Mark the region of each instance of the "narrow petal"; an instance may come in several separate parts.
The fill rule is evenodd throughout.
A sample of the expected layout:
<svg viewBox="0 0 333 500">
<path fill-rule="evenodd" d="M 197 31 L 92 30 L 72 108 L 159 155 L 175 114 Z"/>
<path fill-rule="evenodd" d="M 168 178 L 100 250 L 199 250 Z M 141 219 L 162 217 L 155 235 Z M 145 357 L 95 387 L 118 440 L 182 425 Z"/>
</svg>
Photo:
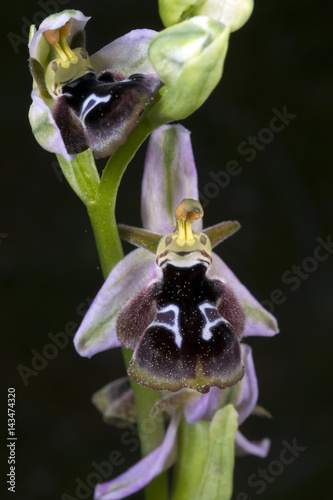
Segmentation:
<svg viewBox="0 0 333 500">
<path fill-rule="evenodd" d="M 178 391 L 173 393 L 165 392 L 161 394 L 161 398 L 155 403 L 150 412 L 150 417 L 154 418 L 162 412 L 166 412 L 167 414 L 172 415 L 177 409 L 182 408 L 190 401 L 193 399 L 196 400 L 200 399 L 200 395 L 197 391 L 187 388 L 183 388 Z"/>
<path fill-rule="evenodd" d="M 236 405 L 239 416 L 238 423 L 240 426 L 251 413 L 253 409 L 257 402 L 258 396 L 258 386 L 252 354 L 252 350 L 251 347 L 245 344 L 241 345 L 242 350 L 243 360 L 245 368 L 245 374 L 243 379 L 240 385 L 241 388 L 238 397 Z"/>
<path fill-rule="evenodd" d="M 65 10 L 61 12 L 53 14 L 44 19 L 32 38 L 29 44 L 30 57 L 37 59 L 43 64 L 49 61 L 45 61 L 45 57 L 49 52 L 49 46 L 42 35 L 47 30 L 54 30 L 64 26 L 71 18 L 72 24 L 71 35 L 67 38 L 70 45 L 71 40 L 77 31 L 83 30 L 90 17 L 83 16 L 82 12 L 75 10 Z"/>
<path fill-rule="evenodd" d="M 116 478 L 108 482 L 98 485 L 95 490 L 94 500 L 119 500 L 135 493 L 144 487 L 155 477 L 172 465 L 176 458 L 174 451 L 176 441 L 176 437 L 180 419 L 181 413 L 177 412 L 172 418 L 169 425 L 162 444 L 152 452 L 141 460 L 138 463 Z"/>
<path fill-rule="evenodd" d="M 147 229 L 156 233 L 167 234 L 173 232 L 175 228 L 175 209 L 184 198 L 198 199 L 197 176 L 190 139 L 190 132 L 181 125 L 165 125 L 153 132 L 148 145 L 142 187 L 141 209 L 143 225 Z M 193 230 L 201 233 L 202 225 L 202 218 L 193 223 Z"/>
<path fill-rule="evenodd" d="M 207 274 L 210 277 L 217 277 L 226 281 L 232 289 L 243 307 L 246 315 L 246 322 L 243 337 L 250 336 L 273 336 L 279 331 L 275 317 L 270 314 L 253 296 L 243 284 L 238 279 L 235 275 L 220 258 L 220 257 L 213 253 L 213 262 Z"/>
<path fill-rule="evenodd" d="M 128 377 L 121 378 L 111 382 L 92 395 L 92 402 L 95 406 L 103 415 L 103 420 L 107 423 L 115 426 L 121 428 L 127 427 L 131 424 L 135 424 L 137 420 L 133 392 Z"/>
<path fill-rule="evenodd" d="M 64 157 L 65 160 L 69 161 L 73 160 L 75 155 L 70 155 L 67 151 L 59 129 L 53 117 L 50 109 L 43 99 L 38 94 L 38 88 L 35 88 L 31 94 L 33 102 L 30 107 L 29 114 L 29 119 L 33 133 L 38 143 L 45 149 L 50 152 L 58 154 Z"/>
<path fill-rule="evenodd" d="M 237 431 L 235 440 L 236 448 L 236 454 L 250 454 L 264 458 L 266 457 L 269 451 L 270 445 L 270 439 L 265 438 L 258 442 L 252 442 L 246 439 L 243 434 L 239 431 Z"/>
<path fill-rule="evenodd" d="M 106 69 L 110 69 L 125 76 L 135 73 L 156 74 L 148 58 L 148 49 L 150 42 L 157 32 L 147 29 L 137 29 L 132 31 L 108 44 L 92 56 L 90 58 L 94 70 L 98 73 Z"/>
<path fill-rule="evenodd" d="M 139 249 L 132 252 L 119 262 L 110 273 L 104 284 L 91 305 L 78 330 L 74 339 L 75 346 L 80 355 L 89 357 L 101 351 L 121 345 L 118 340 L 116 334 L 116 323 L 118 314 L 123 306 L 138 292 L 143 284 L 148 281 L 157 277 L 157 268 L 153 257 L 147 250 Z"/>
<path fill-rule="evenodd" d="M 137 228 L 121 224 L 118 225 L 119 234 L 122 240 L 128 242 L 152 252 L 155 256 L 157 251 L 158 245 L 163 235 L 151 232 L 141 228 Z"/>
<path fill-rule="evenodd" d="M 201 395 L 201 398 L 198 392 L 196 397 L 193 396 L 190 402 L 185 406 L 184 410 L 184 414 L 187 422 L 191 424 L 195 423 L 200 420 L 206 420 L 212 417 L 214 413 L 219 407 L 223 398 L 223 391 L 217 387 L 211 387 L 208 393 Z"/>
<path fill-rule="evenodd" d="M 226 222 L 219 223 L 215 225 L 208 228 L 205 228 L 204 233 L 210 238 L 212 248 L 213 248 L 240 229 L 240 224 L 236 221 L 224 221 Z"/>
</svg>

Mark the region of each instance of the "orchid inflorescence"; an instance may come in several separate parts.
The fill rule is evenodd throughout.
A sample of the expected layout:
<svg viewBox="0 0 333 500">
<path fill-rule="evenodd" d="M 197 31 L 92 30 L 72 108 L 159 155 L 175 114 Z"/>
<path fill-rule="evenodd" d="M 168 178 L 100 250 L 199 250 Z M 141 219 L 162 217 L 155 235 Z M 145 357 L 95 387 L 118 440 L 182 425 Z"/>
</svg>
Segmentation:
<svg viewBox="0 0 333 500">
<path fill-rule="evenodd" d="M 252 0 L 159 0 L 161 18 L 166 28 L 159 33 L 146 29 L 132 31 L 90 56 L 86 48 L 84 28 L 88 19 L 80 11 L 69 10 L 49 16 L 37 29 L 31 28 L 29 65 L 33 78 L 32 103 L 29 116 L 34 135 L 42 147 L 56 154 L 66 179 L 87 207 L 95 237 L 105 281 L 77 331 L 73 344 L 81 356 L 90 357 L 104 350 L 121 347 L 130 379 L 114 381 L 95 393 L 92 400 L 108 422 L 124 426 L 136 421 L 139 429 L 143 418 L 151 419 L 156 429 L 142 441 L 143 458 L 126 472 L 96 487 L 95 500 L 123 499 L 147 485 L 147 499 L 152 499 L 157 491 L 161 498 L 169 498 L 164 472 L 174 464 L 174 478 L 170 499 L 227 500 L 231 497 L 234 454 L 239 451 L 263 457 L 268 453 L 269 441 L 251 442 L 237 429 L 251 413 L 270 415 L 257 405 L 258 389 L 251 348 L 242 341 L 249 336 L 274 336 L 278 330 L 275 318 L 265 310 L 212 249 L 240 228 L 238 221 L 227 221 L 202 229 L 203 210 L 199 200 L 197 177 L 189 133 L 182 125 L 169 123 L 188 116 L 201 106 L 221 79 L 230 34 L 247 22 L 253 7 Z M 115 219 L 116 196 L 122 176 L 135 152 L 149 135 L 141 192 L 142 228 L 118 224 Z M 101 178 L 96 168 L 94 158 L 108 158 Z M 120 239 L 139 247 L 124 257 Z"/>
</svg>

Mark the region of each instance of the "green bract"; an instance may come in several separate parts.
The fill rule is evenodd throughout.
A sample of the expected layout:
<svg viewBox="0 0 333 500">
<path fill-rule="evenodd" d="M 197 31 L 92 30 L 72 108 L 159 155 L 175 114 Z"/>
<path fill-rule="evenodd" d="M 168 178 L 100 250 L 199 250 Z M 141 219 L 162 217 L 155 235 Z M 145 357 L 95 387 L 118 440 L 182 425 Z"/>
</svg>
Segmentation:
<svg viewBox="0 0 333 500">
<path fill-rule="evenodd" d="M 209 96 L 220 80 L 222 75 L 223 67 L 228 45 L 230 30 L 219 22 L 203 16 L 198 16 L 166 29 L 154 37 L 149 48 L 149 58 L 157 74 L 166 86 L 160 101 L 152 108 L 149 118 L 154 121 L 164 122 L 182 119 L 187 117 L 200 107 Z"/>
<path fill-rule="evenodd" d="M 235 435 L 238 427 L 237 423 L 238 413 L 231 403 L 216 411 L 212 420 L 208 421 L 201 420 L 191 425 L 182 424 L 179 442 L 180 454 L 176 468 L 176 477 L 173 490 L 172 500 L 226 500 L 231 499 L 235 449 Z M 199 448 L 200 453 L 196 452 Z"/>
<path fill-rule="evenodd" d="M 159 11 L 163 24 L 167 27 L 181 22 L 195 16 L 207 16 L 220 22 L 229 27 L 231 31 L 235 31 L 242 27 L 248 20 L 253 10 L 253 0 L 159 0 Z"/>
</svg>

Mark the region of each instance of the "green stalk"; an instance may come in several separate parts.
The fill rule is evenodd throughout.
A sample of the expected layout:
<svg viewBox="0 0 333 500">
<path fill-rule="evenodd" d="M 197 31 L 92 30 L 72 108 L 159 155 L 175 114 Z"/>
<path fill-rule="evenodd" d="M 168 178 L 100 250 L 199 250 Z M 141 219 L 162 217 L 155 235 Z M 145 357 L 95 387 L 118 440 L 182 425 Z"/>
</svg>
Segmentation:
<svg viewBox="0 0 333 500">
<path fill-rule="evenodd" d="M 98 194 L 94 201 L 87 204 L 88 211 L 104 278 L 106 279 L 110 271 L 124 256 L 115 217 L 116 198 L 120 182 L 127 166 L 143 142 L 158 125 L 152 124 L 143 116 L 138 126 L 134 128 L 124 145 L 119 147 L 109 159 L 101 177 Z M 164 436 L 164 425 L 161 419 L 151 419 L 150 414 L 151 409 L 160 396 L 158 392 L 139 385 L 131 380 L 132 387 L 135 399 L 142 455 L 145 456 L 161 444 Z M 165 472 L 152 481 L 146 488 L 146 500 L 167 500 L 167 478 Z M 126 349 L 122 349 L 126 367 L 130 361 L 132 353 Z M 150 426 L 149 435 L 145 431 L 144 421 L 148 419 L 154 422 L 154 427 Z"/>
<path fill-rule="evenodd" d="M 163 418 L 160 415 L 155 418 L 150 418 L 150 411 L 154 404 L 160 400 L 160 396 L 159 392 L 137 384 L 130 378 L 131 386 L 133 391 L 135 403 L 140 441 L 142 456 L 146 456 L 161 444 L 165 434 Z M 162 473 L 151 481 L 145 488 L 145 496 L 146 500 L 168 500 L 168 494 L 167 473 Z M 132 352 L 124 348 L 122 348 L 123 354 L 126 365 L 127 366 L 132 356 Z M 149 420 L 149 426 L 144 425 Z"/>
<path fill-rule="evenodd" d="M 125 144 L 119 147 L 116 151 L 109 159 L 104 169 L 101 179 L 98 194 L 94 202 L 90 203 L 87 207 L 92 226 L 104 278 L 106 278 L 111 270 L 124 256 L 115 217 L 115 208 L 118 189 L 123 175 L 129 163 L 141 145 L 149 135 L 157 127 L 146 119 L 142 118 L 140 122 L 133 130 L 129 136 Z"/>
<path fill-rule="evenodd" d="M 200 421 L 194 424 L 187 424 L 183 416 L 179 430 L 178 447 L 179 450 L 177 463 L 175 469 L 175 473 L 174 482 L 172 490 L 172 500 L 182 500 L 195 499 L 197 491 L 199 487 L 203 471 L 207 460 L 209 444 L 209 427 L 210 423 L 207 421 Z"/>
</svg>

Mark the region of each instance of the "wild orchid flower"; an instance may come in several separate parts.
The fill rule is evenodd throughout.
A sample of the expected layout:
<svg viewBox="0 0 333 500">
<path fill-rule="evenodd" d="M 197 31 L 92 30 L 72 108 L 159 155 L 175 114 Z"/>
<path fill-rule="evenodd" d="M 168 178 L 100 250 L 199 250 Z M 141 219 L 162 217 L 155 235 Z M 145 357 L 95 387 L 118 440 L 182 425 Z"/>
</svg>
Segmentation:
<svg viewBox="0 0 333 500">
<path fill-rule="evenodd" d="M 110 156 L 119 145 L 123 144 L 145 107 L 153 98 L 161 84 L 148 59 L 148 45 L 157 32 L 145 29 L 134 30 L 112 42 L 90 57 L 85 48 L 85 39 L 84 28 L 89 18 L 84 16 L 80 11 L 67 10 L 48 17 L 42 22 L 38 30 L 32 25 L 30 36 L 29 48 L 30 56 L 29 63 L 34 82 L 29 117 L 33 132 L 37 140 L 44 149 L 61 155 L 67 161 L 73 160 L 76 154 L 90 148 L 96 158 Z"/>
<path fill-rule="evenodd" d="M 185 198 L 198 199 L 197 176 L 190 141 L 189 132 L 180 125 L 164 126 L 153 132 L 148 146 L 142 188 L 142 216 L 144 229 L 131 228 L 127 226 L 119 227 L 122 237 L 143 248 L 134 250 L 118 263 L 110 273 L 87 313 L 75 337 L 75 347 L 82 356 L 89 357 L 104 350 L 122 345 L 117 335 L 117 321 L 124 318 L 126 307 L 153 283 L 161 282 L 163 275 L 161 269 L 156 263 L 156 250 L 163 236 L 174 234 L 174 209 Z M 210 265 L 207 274 L 207 278 L 216 279 L 226 284 L 231 296 L 235 298 L 235 304 L 239 303 L 245 315 L 244 326 L 236 326 L 240 331 L 238 337 L 257 336 L 273 336 L 277 331 L 277 325 L 274 317 L 265 310 L 220 258 L 216 253 L 212 252 Z M 213 247 L 240 227 L 237 222 L 226 222 L 206 229 L 203 235 L 209 238 Z M 202 219 L 193 222 L 193 231 L 201 233 Z M 142 327 L 146 326 L 147 316 L 136 326 L 143 335 Z M 126 335 L 121 334 L 122 339 L 129 342 L 133 348 L 132 340 L 126 340 Z M 153 314 L 150 310 L 148 315 L 153 322 Z M 179 385 L 174 390 L 180 389 Z"/>
<path fill-rule="evenodd" d="M 158 99 L 147 111 L 148 121 L 152 129 L 169 122 L 185 118 L 194 112 L 204 103 L 221 79 L 230 33 L 241 27 L 252 13 L 253 0 L 209 1 L 176 0 L 172 2 L 160 2 L 161 17 L 167 28 L 158 33 L 149 29 L 134 30 L 112 42 L 90 57 L 86 49 L 84 28 L 89 18 L 75 10 L 67 10 L 47 17 L 36 32 L 35 26 L 31 27 L 29 45 L 29 64 L 33 79 L 32 104 L 28 115 L 36 139 L 43 148 L 62 156 L 67 161 L 73 160 L 78 153 L 91 149 L 95 158 L 111 156 L 119 146 L 124 144 L 129 134 L 138 122 L 140 115 L 160 90 Z"/>
</svg>

